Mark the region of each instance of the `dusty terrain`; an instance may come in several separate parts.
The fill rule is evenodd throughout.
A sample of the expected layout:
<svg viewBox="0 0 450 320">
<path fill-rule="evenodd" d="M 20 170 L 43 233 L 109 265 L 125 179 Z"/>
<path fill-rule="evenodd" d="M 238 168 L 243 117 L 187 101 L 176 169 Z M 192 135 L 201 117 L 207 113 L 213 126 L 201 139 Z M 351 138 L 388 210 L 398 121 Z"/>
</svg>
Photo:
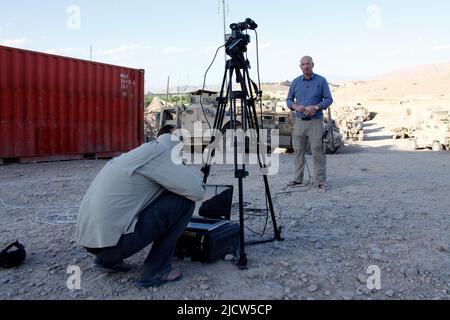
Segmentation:
<svg viewBox="0 0 450 320">
<path fill-rule="evenodd" d="M 37 164 L 0 166 L 0 247 L 18 239 L 26 246 L 28 255 L 24 264 L 18 268 L 8 270 L 0 269 L 0 299 L 293 299 L 450 299 L 450 199 L 449 194 L 450 152 L 408 151 L 406 140 L 391 140 L 390 128 L 401 120 L 405 105 L 399 103 L 404 95 L 384 95 L 382 100 L 371 94 L 372 86 L 367 89 L 357 86 L 358 98 L 378 115 L 366 125 L 366 141 L 348 145 L 340 154 L 328 156 L 328 173 L 331 190 L 323 194 L 310 186 L 290 189 L 284 187 L 293 174 L 293 155 L 281 155 L 279 174 L 269 177 L 278 223 L 283 227 L 282 234 L 284 241 L 247 247 L 248 270 L 240 271 L 231 260 L 207 264 L 175 259 L 175 265 L 183 270 L 184 278 L 181 282 L 153 289 L 139 289 L 135 287 L 146 251 L 134 256 L 129 261 L 138 267 L 127 274 L 103 275 L 91 269 L 92 257 L 72 241 L 76 208 L 92 180 L 106 162 L 102 161 L 77 161 Z M 250 208 L 264 208 L 263 185 L 257 169 L 252 167 L 250 176 L 244 182 L 245 200 Z M 232 166 L 214 166 L 210 183 L 236 185 Z M 81 290 L 70 291 L 65 285 L 69 275 L 66 268 L 71 265 L 78 265 L 82 271 Z M 367 268 L 374 265 L 381 269 L 381 290 L 367 288 Z M 245 224 L 260 232 L 264 226 L 265 218 L 249 217 Z M 337 101 L 344 103 L 355 96 L 340 88 L 335 94 Z M 431 98 L 446 104 L 450 92 L 441 92 L 443 96 L 432 93 Z M 416 104 L 418 108 L 424 105 L 424 93 L 419 93 L 421 103 Z M 248 231 L 247 237 L 256 237 Z M 237 191 L 233 202 L 237 204 Z M 238 218 L 235 211 L 233 221 Z"/>
<path fill-rule="evenodd" d="M 82 161 L 24 165 L 0 166 L 0 194 L 4 204 L 0 205 L 1 246 L 19 238 L 29 251 L 26 261 L 20 268 L 0 271 L 0 299 L 311 299 L 448 299 L 450 274 L 449 229 L 450 200 L 448 193 L 450 170 L 450 152 L 408 152 L 401 149 L 401 141 L 384 140 L 379 124 L 375 121 L 367 124 L 374 132 L 370 141 L 347 147 L 344 153 L 329 157 L 329 178 L 332 189 L 326 193 L 320 193 L 311 187 L 290 189 L 284 187 L 292 174 L 293 155 L 282 155 L 280 163 L 280 173 L 270 179 L 279 224 L 283 226 L 284 241 L 247 247 L 249 270 L 241 271 L 230 261 L 222 261 L 209 265 L 184 260 L 174 262 L 184 271 L 185 277 L 181 282 L 157 289 L 139 290 L 132 285 L 139 276 L 139 267 L 128 274 L 102 275 L 91 269 L 92 257 L 72 242 L 74 224 L 63 224 L 73 220 L 76 208 L 90 183 L 105 161 Z M 263 207 L 261 190 L 262 182 L 255 169 L 245 183 L 246 200 L 253 207 Z M 78 265 L 82 271 L 82 290 L 70 291 L 66 286 L 68 265 Z M 365 284 L 367 267 L 377 265 L 381 270 L 381 290 L 369 290 Z M 232 167 L 213 167 L 212 183 L 234 183 Z M 251 218 L 248 224 L 256 229 L 264 227 L 264 219 Z M 129 260 L 139 266 L 145 257 L 144 252 Z"/>
</svg>

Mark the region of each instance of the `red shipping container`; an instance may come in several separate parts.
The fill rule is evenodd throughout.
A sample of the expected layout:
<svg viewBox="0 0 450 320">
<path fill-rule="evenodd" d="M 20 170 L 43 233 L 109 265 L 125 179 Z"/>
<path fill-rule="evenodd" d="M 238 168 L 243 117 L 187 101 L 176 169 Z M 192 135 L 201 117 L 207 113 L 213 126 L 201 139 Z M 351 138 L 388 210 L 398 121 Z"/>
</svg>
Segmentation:
<svg viewBox="0 0 450 320">
<path fill-rule="evenodd" d="M 144 135 L 144 70 L 140 70 L 25 50 L 0 46 L 0 163 L 79 159 L 95 157 L 112 157 L 137 147 L 143 143 Z"/>
</svg>

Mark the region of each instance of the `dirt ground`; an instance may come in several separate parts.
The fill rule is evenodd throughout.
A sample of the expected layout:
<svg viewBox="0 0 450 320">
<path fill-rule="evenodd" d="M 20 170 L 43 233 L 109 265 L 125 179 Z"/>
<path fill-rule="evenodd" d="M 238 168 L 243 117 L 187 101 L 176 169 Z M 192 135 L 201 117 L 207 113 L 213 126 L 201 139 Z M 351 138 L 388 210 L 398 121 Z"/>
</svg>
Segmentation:
<svg viewBox="0 0 450 320">
<path fill-rule="evenodd" d="M 77 161 L 21 165 L 16 164 L 0 166 L 0 247 L 18 239 L 25 245 L 28 255 L 23 265 L 14 269 L 0 269 L 0 299 L 259 299 L 449 299 L 450 295 L 450 199 L 449 194 L 450 152 L 406 151 L 407 141 L 392 140 L 382 120 L 388 117 L 380 113 L 377 117 L 366 124 L 366 141 L 347 146 L 340 154 L 328 156 L 328 173 L 331 190 L 323 194 L 312 187 L 288 189 L 284 187 L 293 175 L 293 155 L 281 155 L 279 174 L 269 177 L 278 224 L 282 226 L 283 241 L 251 246 L 247 246 L 248 270 L 239 270 L 231 259 L 209 264 L 176 259 L 174 264 L 183 270 L 184 278 L 180 282 L 157 288 L 139 289 L 134 286 L 147 252 L 142 252 L 129 260 L 138 267 L 127 274 L 104 275 L 92 270 L 92 256 L 72 241 L 75 228 L 74 221 L 79 203 L 92 180 L 107 161 Z M 245 201 L 249 207 L 264 208 L 263 181 L 256 168 L 251 167 L 249 176 L 244 182 Z M 232 166 L 214 166 L 209 183 L 237 185 Z M 69 265 L 77 265 L 81 271 L 81 290 L 69 290 L 67 285 Z M 367 289 L 368 266 L 379 266 L 381 289 Z M 249 217 L 245 224 L 258 231 L 264 227 L 265 217 Z M 247 237 L 256 237 L 246 230 Z M 236 220 L 239 216 L 235 212 L 232 219 Z M 237 204 L 237 191 L 233 202 Z M 310 168 L 313 161 L 308 157 Z"/>
</svg>

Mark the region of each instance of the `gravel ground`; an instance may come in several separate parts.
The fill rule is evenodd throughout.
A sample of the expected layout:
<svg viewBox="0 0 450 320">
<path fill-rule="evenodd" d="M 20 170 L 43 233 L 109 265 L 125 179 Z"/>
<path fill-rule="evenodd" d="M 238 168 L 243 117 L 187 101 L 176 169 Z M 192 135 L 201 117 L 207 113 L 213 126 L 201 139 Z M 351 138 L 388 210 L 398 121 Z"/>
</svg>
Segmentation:
<svg viewBox="0 0 450 320">
<path fill-rule="evenodd" d="M 450 258 L 449 219 L 450 213 L 449 181 L 450 173 L 450 152 L 435 153 L 427 151 L 408 152 L 404 149 L 405 141 L 391 141 L 375 120 L 368 125 L 368 141 L 349 146 L 340 154 L 328 156 L 328 173 L 331 190 L 324 194 L 311 187 L 289 189 L 285 187 L 293 172 L 293 155 L 281 155 L 279 174 L 269 177 L 278 222 L 283 228 L 284 241 L 252 246 L 247 246 L 248 270 L 239 270 L 231 259 L 209 264 L 180 260 L 173 262 L 184 271 L 183 281 L 158 288 L 139 289 L 134 286 L 147 252 L 142 252 L 129 260 L 139 267 L 127 274 L 103 275 L 91 269 L 92 257 L 72 241 L 75 228 L 73 223 L 80 200 L 94 177 L 104 165 L 106 161 L 76 161 L 23 165 L 0 165 L 0 243 L 2 247 L 17 239 L 26 246 L 28 255 L 24 264 L 16 269 L 0 269 L 0 299 L 247 299 L 450 299 Z M 263 182 L 255 168 L 250 168 L 251 175 L 244 181 L 245 200 L 250 207 L 264 207 Z M 232 166 L 215 166 L 209 183 L 236 184 Z M 77 265 L 81 270 L 81 290 L 69 290 L 67 267 Z M 381 273 L 381 289 L 367 289 L 368 266 L 379 266 Z M 247 220 L 247 225 L 258 231 L 264 227 L 265 218 L 252 217 Z M 233 202 L 237 203 L 237 191 Z"/>
</svg>

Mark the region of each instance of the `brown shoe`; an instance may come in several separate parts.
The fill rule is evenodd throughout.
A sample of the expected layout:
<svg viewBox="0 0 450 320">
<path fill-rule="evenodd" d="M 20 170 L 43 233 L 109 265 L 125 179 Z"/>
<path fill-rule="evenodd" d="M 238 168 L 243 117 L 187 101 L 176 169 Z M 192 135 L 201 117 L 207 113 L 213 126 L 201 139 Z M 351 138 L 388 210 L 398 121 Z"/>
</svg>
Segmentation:
<svg viewBox="0 0 450 320">
<path fill-rule="evenodd" d="M 295 181 L 292 181 L 288 183 L 287 186 L 290 187 L 300 186 L 304 184 L 303 183 L 299 183 Z"/>
</svg>

